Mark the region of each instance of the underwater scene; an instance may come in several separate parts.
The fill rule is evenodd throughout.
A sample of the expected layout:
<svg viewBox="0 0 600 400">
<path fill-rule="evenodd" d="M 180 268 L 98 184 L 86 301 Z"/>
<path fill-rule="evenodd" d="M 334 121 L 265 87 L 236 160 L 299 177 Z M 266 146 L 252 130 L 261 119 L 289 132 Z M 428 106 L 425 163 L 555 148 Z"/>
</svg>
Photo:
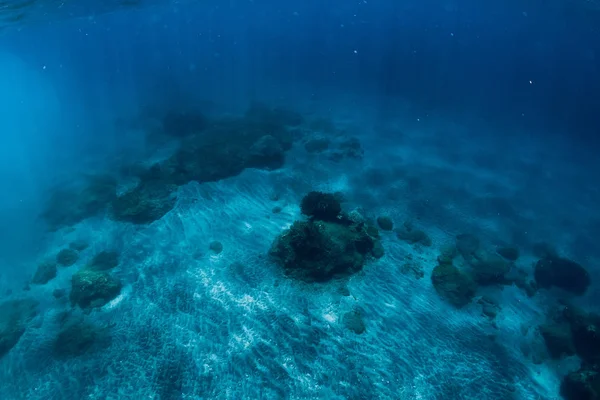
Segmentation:
<svg viewBox="0 0 600 400">
<path fill-rule="evenodd" d="M 544 0 L 488 2 L 471 0 L 187 1 L 135 0 L 105 1 L 1 0 L 0 9 L 0 399 L 5 400 L 385 399 L 402 400 L 600 400 L 600 2 L 593 0 Z"/>
</svg>

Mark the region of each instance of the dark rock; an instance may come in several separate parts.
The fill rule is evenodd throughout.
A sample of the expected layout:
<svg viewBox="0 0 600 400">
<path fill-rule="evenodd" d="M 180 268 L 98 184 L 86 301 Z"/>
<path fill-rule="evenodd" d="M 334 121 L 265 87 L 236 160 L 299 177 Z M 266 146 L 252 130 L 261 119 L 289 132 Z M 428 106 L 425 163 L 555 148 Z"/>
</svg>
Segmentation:
<svg viewBox="0 0 600 400">
<path fill-rule="evenodd" d="M 310 130 L 324 133 L 328 133 L 330 134 L 335 132 L 336 130 L 335 126 L 331 119 L 323 118 L 317 118 L 309 123 L 309 128 Z"/>
<path fill-rule="evenodd" d="M 56 260 L 58 264 L 66 267 L 74 265 L 78 260 L 79 258 L 78 252 L 72 249 L 63 249 L 57 254 L 56 259 Z"/>
<path fill-rule="evenodd" d="M 510 271 L 511 266 L 508 262 L 498 255 L 494 254 L 479 254 L 475 253 L 475 258 L 470 263 L 472 271 L 472 275 L 476 282 L 481 285 L 487 285 L 500 284 L 505 282 L 505 275 Z"/>
<path fill-rule="evenodd" d="M 457 250 L 455 246 L 446 246 L 441 249 L 440 253 L 437 258 L 438 263 L 441 264 L 452 264 L 454 259 L 455 258 L 457 254 Z"/>
<path fill-rule="evenodd" d="M 57 273 L 57 268 L 55 262 L 44 262 L 39 265 L 31 281 L 32 284 L 36 284 L 41 285 L 45 284 L 56 277 Z"/>
<path fill-rule="evenodd" d="M 345 157 L 359 159 L 363 157 L 364 153 L 360 142 L 356 137 L 352 137 L 340 143 L 340 149 Z"/>
<path fill-rule="evenodd" d="M 304 146 L 307 152 L 312 153 L 317 153 L 322 152 L 328 149 L 330 144 L 330 140 L 326 138 L 314 138 L 307 141 Z"/>
<path fill-rule="evenodd" d="M 119 253 L 115 251 L 102 251 L 95 255 L 87 267 L 87 268 L 92 269 L 98 271 L 104 271 L 112 269 L 116 267 L 119 263 Z"/>
<path fill-rule="evenodd" d="M 353 332 L 357 334 L 361 334 L 365 332 L 366 328 L 365 324 L 362 317 L 362 313 L 355 311 L 348 312 L 343 316 L 342 321 L 345 327 Z"/>
<path fill-rule="evenodd" d="M 547 257 L 552 258 L 559 257 L 557 252 L 555 248 L 551 245 L 545 242 L 539 242 L 532 245 L 532 251 L 534 256 L 542 259 Z"/>
<path fill-rule="evenodd" d="M 53 192 L 49 197 L 48 203 L 41 216 L 48 223 L 50 230 L 55 230 L 65 226 L 71 226 L 81 221 L 104 212 L 116 195 L 117 180 L 110 176 L 89 176 L 83 187 L 68 189 L 60 189 Z"/>
<path fill-rule="evenodd" d="M 400 270 L 403 274 L 407 275 L 411 275 L 415 277 L 416 279 L 420 279 L 424 277 L 424 272 L 423 268 L 421 264 L 413 263 L 406 263 L 401 266 Z"/>
<path fill-rule="evenodd" d="M 275 206 L 272 210 L 272 213 L 277 214 L 281 212 L 282 210 L 283 209 L 279 206 Z"/>
<path fill-rule="evenodd" d="M 71 249 L 79 252 L 85 250 L 89 245 L 87 242 L 79 240 L 72 242 L 69 244 L 69 248 Z"/>
<path fill-rule="evenodd" d="M 424 231 L 414 228 L 410 222 L 405 222 L 402 228 L 398 229 L 396 233 L 398 238 L 411 244 L 420 244 L 424 246 L 431 246 L 432 242 L 428 235 Z"/>
<path fill-rule="evenodd" d="M 456 238 L 456 247 L 459 253 L 466 259 L 470 259 L 473 255 L 479 248 L 480 244 L 479 239 L 475 236 L 471 234 L 459 234 Z"/>
<path fill-rule="evenodd" d="M 477 286 L 470 276 L 461 272 L 458 268 L 451 264 L 438 264 L 433 270 L 431 278 L 435 289 L 439 295 L 458 308 L 462 307 L 470 303 L 475 293 Z"/>
<path fill-rule="evenodd" d="M 248 156 L 247 167 L 267 169 L 276 169 L 280 168 L 284 165 L 285 157 L 285 153 L 279 140 L 270 135 L 265 135 L 261 137 L 250 147 Z"/>
<path fill-rule="evenodd" d="M 361 270 L 365 263 L 368 255 L 372 255 L 375 245 L 375 240 L 367 234 L 364 224 L 346 225 L 321 221 L 296 221 L 289 230 L 284 231 L 275 241 L 271 249 L 270 254 L 277 263 L 282 266 L 287 274 L 302 280 L 313 281 L 325 281 L 337 276 L 346 276 Z"/>
<path fill-rule="evenodd" d="M 385 255 L 385 251 L 380 241 L 379 240 L 375 240 L 374 243 L 372 250 L 372 254 L 376 259 L 380 259 L 381 258 Z"/>
<path fill-rule="evenodd" d="M 570 310 L 571 314 L 569 318 L 571 325 L 572 338 L 577 354 L 585 361 L 591 364 L 596 364 L 600 365 L 600 316 L 592 313 L 586 314 L 586 313 Z"/>
<path fill-rule="evenodd" d="M 587 270 L 577 263 L 567 259 L 558 257 L 547 257 L 538 261 L 535 267 L 534 276 L 538 287 L 543 288 L 557 287 L 577 295 L 583 295 L 592 281 Z"/>
<path fill-rule="evenodd" d="M 497 253 L 504 258 L 510 261 L 515 261 L 519 258 L 520 254 L 519 249 L 515 247 L 498 247 L 496 250 Z"/>
<path fill-rule="evenodd" d="M 341 204 L 338 198 L 335 194 L 312 191 L 307 194 L 301 201 L 301 213 L 316 220 L 329 221 L 338 221 L 342 210 Z"/>
<path fill-rule="evenodd" d="M 566 400 L 596 400 L 600 399 L 600 371 L 596 368 L 590 365 L 583 365 L 579 370 L 568 374 L 561 383 L 560 390 L 561 396 Z"/>
<path fill-rule="evenodd" d="M 0 358 L 7 354 L 18 342 L 26 330 L 28 324 L 37 314 L 38 301 L 30 299 L 20 299 L 18 300 L 10 300 L 0 304 Z"/>
<path fill-rule="evenodd" d="M 387 216 L 381 216 L 377 218 L 377 222 L 380 228 L 385 231 L 392 231 L 393 229 L 393 222 L 391 218 Z"/>
<path fill-rule="evenodd" d="M 564 322 L 559 323 L 553 322 L 549 322 L 539 327 L 539 331 L 545 343 L 551 357 L 555 359 L 559 359 L 564 356 L 570 356 L 575 354 L 575 350 L 570 325 Z"/>
<path fill-rule="evenodd" d="M 103 339 L 107 339 L 107 329 L 98 327 L 89 323 L 82 321 L 70 321 L 59 332 L 53 343 L 53 351 L 55 356 L 60 359 L 64 358 L 77 357 L 82 355 L 89 351 L 92 347 Z"/>
<path fill-rule="evenodd" d="M 209 246 L 210 250 L 212 251 L 216 254 L 220 254 L 223 250 L 223 246 L 221 242 L 217 241 L 212 241 Z"/>
<path fill-rule="evenodd" d="M 61 288 L 56 288 L 58 289 L 54 289 L 52 294 L 54 298 L 59 299 L 60 299 L 66 296 L 67 292 L 66 290 Z"/>
<path fill-rule="evenodd" d="M 160 219 L 170 211 L 175 206 L 177 198 L 175 189 L 176 187 L 169 184 L 163 184 L 155 182 L 149 183 L 142 182 L 137 186 L 129 191 L 115 198 L 111 205 L 111 215 L 114 220 L 125 222 L 130 222 L 136 224 L 148 224 Z"/>
<path fill-rule="evenodd" d="M 97 271 L 85 268 L 75 273 L 72 277 L 72 287 L 70 295 L 70 300 L 73 305 L 77 305 L 83 309 L 103 306 L 118 296 L 122 287 L 121 282 L 104 271 Z"/>
</svg>

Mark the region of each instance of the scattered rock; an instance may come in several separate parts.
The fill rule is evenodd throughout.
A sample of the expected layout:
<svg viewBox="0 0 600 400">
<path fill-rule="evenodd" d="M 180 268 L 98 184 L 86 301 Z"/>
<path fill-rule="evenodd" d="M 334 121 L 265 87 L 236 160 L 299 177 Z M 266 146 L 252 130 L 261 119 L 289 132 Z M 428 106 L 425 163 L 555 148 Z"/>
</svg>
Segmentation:
<svg viewBox="0 0 600 400">
<path fill-rule="evenodd" d="M 115 251 L 102 251 L 95 255 L 91 261 L 87 268 L 98 271 L 104 271 L 112 269 L 116 267 L 119 263 L 119 253 Z"/>
<path fill-rule="evenodd" d="M 378 259 L 382 258 L 385 254 L 385 250 L 384 250 L 383 246 L 379 240 L 375 240 L 377 241 L 374 241 L 374 245 L 372 250 L 371 252 L 374 258 Z"/>
<path fill-rule="evenodd" d="M 539 288 L 547 288 L 556 287 L 577 295 L 583 295 L 592 281 L 587 270 L 577 263 L 568 259 L 557 257 L 547 257 L 538 261 L 535 267 L 534 274 L 535 280 Z"/>
<path fill-rule="evenodd" d="M 248 167 L 252 167 L 266 169 L 277 169 L 283 166 L 285 159 L 285 152 L 279 140 L 270 135 L 264 135 L 257 140 L 250 148 L 247 164 Z"/>
<path fill-rule="evenodd" d="M 66 267 L 74 265 L 78 260 L 79 258 L 78 252 L 74 250 L 69 248 L 70 249 L 64 249 L 59 252 L 56 257 L 56 260 L 58 264 Z"/>
<path fill-rule="evenodd" d="M 393 229 L 393 222 L 391 218 L 387 216 L 381 216 L 377 218 L 377 222 L 380 228 L 385 231 L 392 231 Z"/>
<path fill-rule="evenodd" d="M 433 270 L 431 278 L 435 289 L 439 295 L 458 308 L 462 307 L 470 303 L 474 296 L 477 286 L 470 276 L 461 272 L 459 269 L 452 264 L 438 264 Z"/>
<path fill-rule="evenodd" d="M 57 273 L 57 268 L 54 262 L 47 261 L 40 264 L 37 269 L 31 281 L 32 284 L 44 285 L 56 277 Z"/>
<path fill-rule="evenodd" d="M 330 144 L 330 140 L 326 138 L 314 138 L 307 141 L 304 146 L 307 152 L 312 153 L 319 153 L 324 151 L 328 149 Z"/>
<path fill-rule="evenodd" d="M 443 264 L 452 264 L 454 259 L 455 258 L 457 254 L 457 250 L 455 246 L 453 245 L 447 245 L 442 248 L 437 258 L 438 263 Z"/>
<path fill-rule="evenodd" d="M 7 354 L 18 342 L 26 330 L 28 324 L 37 314 L 38 302 L 32 299 L 20 299 L 18 300 L 10 300 L 0 304 L 0 358 Z"/>
<path fill-rule="evenodd" d="M 401 240 L 405 241 L 410 244 L 420 244 L 424 246 L 431 246 L 432 242 L 428 235 L 423 231 L 418 229 L 414 229 L 411 223 L 407 221 L 403 225 L 403 227 L 397 230 L 397 237 Z"/>
<path fill-rule="evenodd" d="M 54 355 L 58 358 L 64 358 L 77 357 L 82 355 L 89 351 L 99 340 L 106 338 L 106 328 L 102 329 L 89 323 L 82 321 L 70 321 L 59 332 L 53 343 L 53 349 Z"/>
<path fill-rule="evenodd" d="M 275 206 L 274 208 L 273 206 L 272 213 L 277 214 L 281 212 L 282 211 L 282 207 L 278 206 Z"/>
<path fill-rule="evenodd" d="M 600 399 L 600 371 L 593 366 L 584 364 L 579 370 L 568 374 L 561 383 L 560 390 L 561 396 L 566 400 L 596 400 Z"/>
<path fill-rule="evenodd" d="M 417 279 L 420 279 L 424 277 L 424 272 L 423 268 L 421 264 L 413 263 L 406 263 L 401 266 L 401 273 L 405 274 L 406 275 L 411 275 Z"/>
<path fill-rule="evenodd" d="M 481 285 L 490 285 L 505 283 L 505 275 L 511 270 L 511 265 L 499 255 L 495 254 L 482 253 L 476 252 L 473 259 L 471 259 L 470 264 L 472 271 L 472 275 L 476 282 Z"/>
<path fill-rule="evenodd" d="M 77 241 L 72 242 L 69 244 L 69 248 L 76 251 L 80 252 L 88 248 L 89 246 L 90 245 L 86 242 L 81 240 L 77 240 Z"/>
<path fill-rule="evenodd" d="M 217 241 L 212 241 L 209 246 L 210 250 L 212 251 L 216 254 L 220 254 L 223 250 L 223 246 L 221 242 Z"/>
<path fill-rule="evenodd" d="M 362 146 L 358 138 L 354 137 L 351 137 L 341 143 L 339 147 L 344 157 L 359 159 L 363 158 L 364 152 Z"/>
<path fill-rule="evenodd" d="M 355 310 L 355 311 L 348 312 L 343 316 L 342 321 L 345 327 L 353 332 L 357 334 L 361 334 L 365 332 L 366 328 L 365 324 L 363 320 L 361 312 Z"/>
<path fill-rule="evenodd" d="M 456 247 L 459 253 L 466 259 L 470 259 L 479 248 L 480 247 L 480 243 L 479 239 L 475 236 L 471 234 L 465 233 L 467 234 L 461 234 L 457 235 L 456 240 Z"/>
<path fill-rule="evenodd" d="M 514 247 L 498 247 L 495 251 L 501 256 L 507 260 L 511 261 L 515 261 L 520 257 L 520 253 L 518 248 Z"/>
<path fill-rule="evenodd" d="M 159 180 L 155 182 L 148 177 L 144 178 L 150 182 L 143 181 L 134 188 L 114 199 L 111 204 L 111 216 L 114 220 L 119 221 L 142 225 L 151 223 L 161 218 L 174 208 L 177 200 L 176 186 L 164 183 Z M 152 175 L 159 172 L 153 170 L 152 168 L 159 169 L 159 166 L 153 166 L 147 175 Z"/>
<path fill-rule="evenodd" d="M 546 347 L 550 355 L 554 359 L 559 359 L 565 356 L 570 356 L 575 354 L 575 350 L 570 325 L 568 322 L 557 323 L 551 321 L 539 327 L 539 331 L 546 345 Z"/>
<path fill-rule="evenodd" d="M 551 258 L 555 257 L 559 257 L 557 252 L 555 248 L 551 245 L 545 242 L 539 242 L 532 245 L 532 251 L 534 256 L 541 259 L 549 257 Z"/>
</svg>

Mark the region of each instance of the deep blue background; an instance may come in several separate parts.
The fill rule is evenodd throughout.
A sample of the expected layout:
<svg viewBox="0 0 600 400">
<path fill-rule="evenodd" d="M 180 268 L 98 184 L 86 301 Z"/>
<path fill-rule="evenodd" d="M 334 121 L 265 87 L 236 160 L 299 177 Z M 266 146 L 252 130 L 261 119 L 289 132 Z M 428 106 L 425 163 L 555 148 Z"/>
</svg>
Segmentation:
<svg viewBox="0 0 600 400">
<path fill-rule="evenodd" d="M 74 21 L 43 24 L 4 36 L 2 47 L 35 64 L 61 64 L 69 71 L 60 78 L 86 92 L 89 102 L 114 96 L 107 89 L 147 91 L 162 79 L 188 87 L 203 81 L 202 91 L 235 94 L 247 90 L 260 96 L 260 82 L 265 77 L 331 87 L 401 96 L 430 108 L 450 110 L 465 109 L 494 120 L 543 128 L 558 128 L 577 136 L 589 136 L 598 131 L 596 111 L 599 107 L 600 35 L 592 29 L 600 19 L 590 10 L 578 9 L 563 2 L 494 2 L 490 4 L 463 0 L 453 2 L 345 1 L 280 3 L 271 1 L 230 1 L 218 6 L 207 2 L 133 10 Z M 196 73 L 183 73 L 194 64 Z"/>
</svg>

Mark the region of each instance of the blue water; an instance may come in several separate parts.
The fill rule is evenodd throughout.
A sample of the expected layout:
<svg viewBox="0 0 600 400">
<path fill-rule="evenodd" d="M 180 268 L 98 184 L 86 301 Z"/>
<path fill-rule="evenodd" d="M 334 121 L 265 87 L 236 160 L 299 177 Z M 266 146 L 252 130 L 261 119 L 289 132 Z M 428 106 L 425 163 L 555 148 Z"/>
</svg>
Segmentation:
<svg viewBox="0 0 600 400">
<path fill-rule="evenodd" d="M 587 362 L 581 351 L 552 358 L 539 327 L 553 319 L 553 310 L 566 302 L 592 314 L 599 313 L 600 167 L 600 6 L 591 1 L 482 2 L 478 1 L 319 1 L 289 2 L 232 0 L 225 2 L 203 1 L 63 4 L 31 2 L 12 8 L 0 3 L 0 317 L 0 399 L 561 399 L 560 382 Z M 394 231 L 378 229 L 384 257 L 368 256 L 360 272 L 322 282 L 307 282 L 286 274 L 268 252 L 276 239 L 303 217 L 299 204 L 310 191 L 339 192 L 344 212 L 375 227 L 379 216 L 392 218 Z M 435 289 L 431 276 L 441 254 L 466 233 L 478 238 L 476 259 L 492 257 L 503 246 L 519 249 L 519 258 L 507 264 L 506 281 L 480 285 L 465 307 L 456 307 Z M 541 284 L 534 294 L 516 284 L 515 275 L 532 282 L 542 246 L 583 266 L 592 282 L 582 295 Z M 89 272 L 120 284 L 117 293 L 83 304 L 74 294 L 80 278 Z M 103 251 L 116 252 L 116 263 L 99 271 L 94 257 Z M 459 254 L 453 264 L 466 274 L 475 263 Z M 359 313 L 365 331 L 351 330 L 346 316 Z M 56 275 L 39 281 L 39 265 L 56 266 Z M 405 239 L 416 228 L 431 242 Z M 97 280 L 84 287 L 84 291 L 105 290 Z M 489 298 L 495 303 L 493 317 L 484 304 Z M 131 209 L 152 209 L 142 217 Z"/>
</svg>

